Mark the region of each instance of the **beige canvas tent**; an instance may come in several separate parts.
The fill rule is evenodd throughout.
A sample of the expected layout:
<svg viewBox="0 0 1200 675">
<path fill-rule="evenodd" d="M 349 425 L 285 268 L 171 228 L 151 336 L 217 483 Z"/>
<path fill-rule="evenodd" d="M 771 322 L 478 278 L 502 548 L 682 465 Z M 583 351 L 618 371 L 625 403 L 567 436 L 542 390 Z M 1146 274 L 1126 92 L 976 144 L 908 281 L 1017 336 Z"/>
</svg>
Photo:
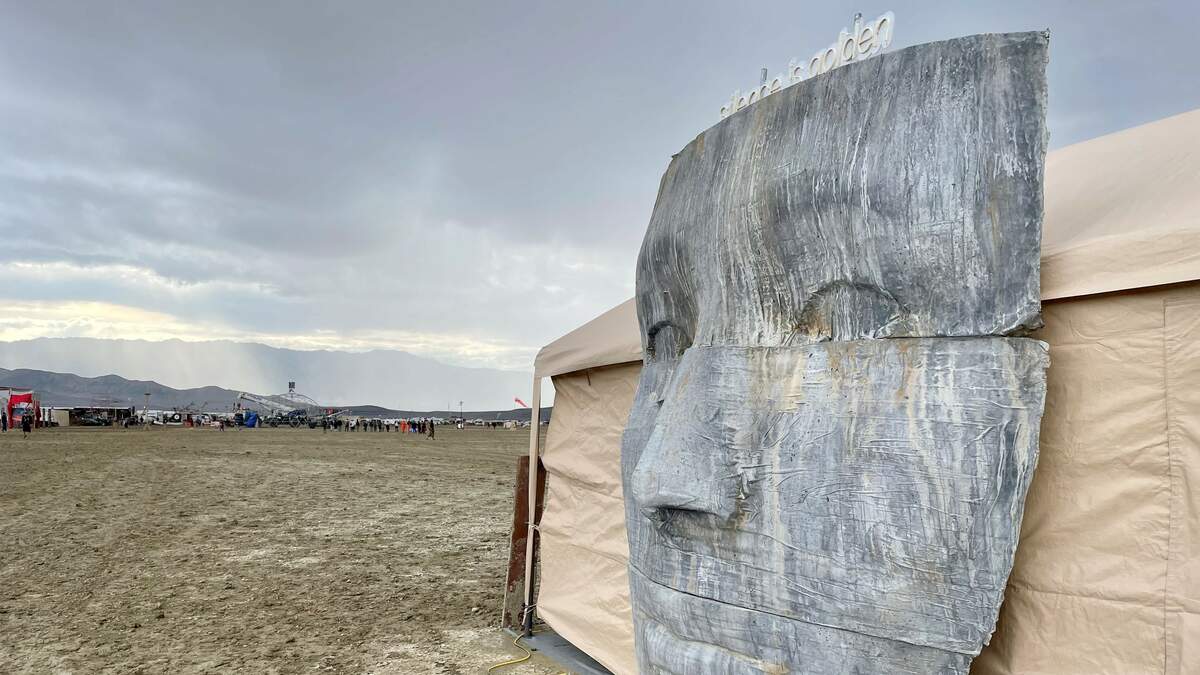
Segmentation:
<svg viewBox="0 0 1200 675">
<path fill-rule="evenodd" d="M 1027 501 L 1020 542 L 997 632 L 974 665 L 974 674 L 1200 673 L 1200 111 L 1194 111 L 1052 152 L 1047 158 L 1042 280 L 1045 323 L 1038 336 L 1051 345 L 1051 365 L 1039 463 Z M 640 371 L 641 341 L 632 299 L 541 349 L 535 364 L 535 383 L 552 376 L 556 391 L 555 412 L 544 448 L 531 440 L 548 473 L 541 526 L 541 580 L 537 598 L 537 612 L 551 627 L 617 674 L 636 672 L 626 573 L 627 551 L 619 463 L 620 439 Z"/>
</svg>

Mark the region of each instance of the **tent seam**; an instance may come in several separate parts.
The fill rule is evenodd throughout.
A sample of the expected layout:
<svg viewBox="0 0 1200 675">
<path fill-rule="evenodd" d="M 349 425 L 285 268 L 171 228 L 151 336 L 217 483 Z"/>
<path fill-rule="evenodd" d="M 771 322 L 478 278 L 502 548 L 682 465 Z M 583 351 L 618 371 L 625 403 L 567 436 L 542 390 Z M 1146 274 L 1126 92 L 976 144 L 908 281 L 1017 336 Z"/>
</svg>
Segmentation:
<svg viewBox="0 0 1200 675">
<path fill-rule="evenodd" d="M 1167 675 L 1169 646 L 1168 597 L 1170 583 L 1172 534 L 1174 523 L 1174 508 L 1172 472 L 1171 394 L 1168 353 L 1169 327 L 1169 302 L 1164 298 L 1163 305 L 1163 317 L 1162 350 L 1164 401 L 1164 428 L 1166 456 L 1167 516 L 1166 545 L 1164 560 L 1164 572 L 1162 601 L 1163 657 L 1162 666 L 1164 675 Z"/>
<path fill-rule="evenodd" d="M 1076 593 L 1060 591 L 1037 587 L 1026 582 L 1018 581 L 1010 579 L 1009 586 L 1020 590 L 1027 593 L 1053 595 L 1057 596 L 1117 604 L 1122 604 L 1143 606 L 1147 606 L 1148 602 L 1129 599 L 1109 598 L 1097 595 L 1081 593 Z"/>
<path fill-rule="evenodd" d="M 628 556 L 618 557 L 612 554 L 604 552 L 592 547 L 587 546 L 577 543 L 566 537 L 562 537 L 550 536 L 556 543 L 560 544 L 591 553 L 598 557 L 603 558 L 618 565 L 622 568 L 627 568 L 629 563 Z"/>
<path fill-rule="evenodd" d="M 619 495 L 614 495 L 607 491 L 597 488 L 595 483 L 585 481 L 575 478 L 564 472 L 547 468 L 548 475 L 556 476 L 566 481 L 573 483 L 582 489 L 593 494 L 599 495 L 612 498 L 623 503 L 623 496 Z"/>
</svg>

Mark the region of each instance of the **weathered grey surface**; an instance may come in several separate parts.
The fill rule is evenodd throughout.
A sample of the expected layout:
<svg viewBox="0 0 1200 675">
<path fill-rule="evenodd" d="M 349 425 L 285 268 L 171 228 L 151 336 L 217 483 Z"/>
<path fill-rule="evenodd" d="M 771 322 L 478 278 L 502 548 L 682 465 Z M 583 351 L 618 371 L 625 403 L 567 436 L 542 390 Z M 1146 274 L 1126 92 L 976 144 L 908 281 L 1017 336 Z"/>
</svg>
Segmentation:
<svg viewBox="0 0 1200 675">
<path fill-rule="evenodd" d="M 1023 501 L 1036 458 L 1047 358 L 1043 343 L 1015 336 L 1040 323 L 1038 278 L 1044 129 L 1046 35 L 1028 34 L 977 36 L 911 48 L 818 76 L 759 102 L 705 132 L 674 158 L 665 176 L 638 263 L 637 298 L 647 360 L 622 447 L 634 614 L 640 665 L 645 672 L 963 673 L 992 632 L 1015 549 Z"/>
</svg>

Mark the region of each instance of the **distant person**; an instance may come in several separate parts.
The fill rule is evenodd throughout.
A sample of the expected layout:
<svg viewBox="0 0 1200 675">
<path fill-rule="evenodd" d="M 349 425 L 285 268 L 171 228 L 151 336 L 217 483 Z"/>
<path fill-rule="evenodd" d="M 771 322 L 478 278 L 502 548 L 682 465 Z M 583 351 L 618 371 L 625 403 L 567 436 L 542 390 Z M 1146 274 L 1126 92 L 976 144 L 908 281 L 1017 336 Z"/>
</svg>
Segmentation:
<svg viewBox="0 0 1200 675">
<path fill-rule="evenodd" d="M 27 438 L 32 429 L 33 420 L 32 415 L 28 414 L 22 415 L 21 426 L 23 434 L 23 438 Z"/>
<path fill-rule="evenodd" d="M 2 411 L 4 412 L 0 412 L 0 431 L 7 432 L 8 428 L 8 416 L 6 411 Z"/>
<path fill-rule="evenodd" d="M 434 423 L 432 419 L 428 423 L 428 437 L 431 441 L 435 439 L 435 429 L 436 425 Z"/>
</svg>

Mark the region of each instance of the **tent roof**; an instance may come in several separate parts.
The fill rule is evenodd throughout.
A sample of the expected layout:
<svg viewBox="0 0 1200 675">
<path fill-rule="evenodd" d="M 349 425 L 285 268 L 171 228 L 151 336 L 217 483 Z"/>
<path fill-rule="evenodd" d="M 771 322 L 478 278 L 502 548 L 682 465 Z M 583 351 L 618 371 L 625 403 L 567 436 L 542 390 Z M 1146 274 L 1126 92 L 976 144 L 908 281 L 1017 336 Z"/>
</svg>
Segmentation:
<svg viewBox="0 0 1200 675">
<path fill-rule="evenodd" d="M 1200 279 L 1200 109 L 1062 148 L 1047 155 L 1045 175 L 1045 210 L 1042 247 L 1042 296 L 1045 301 L 1190 281 Z M 634 299 L 630 299 L 542 348 L 535 359 L 535 375 L 546 376 L 642 360 L 642 349 Z"/>
<path fill-rule="evenodd" d="M 1047 300 L 1154 286 L 1200 279 L 1200 109 L 1070 146 L 1048 154 L 1046 163 L 1045 210 L 1042 250 L 1042 298 Z"/>
<path fill-rule="evenodd" d="M 551 376 L 590 368 L 642 360 L 642 347 L 635 303 L 631 298 L 542 348 L 535 358 L 535 376 Z"/>
</svg>

